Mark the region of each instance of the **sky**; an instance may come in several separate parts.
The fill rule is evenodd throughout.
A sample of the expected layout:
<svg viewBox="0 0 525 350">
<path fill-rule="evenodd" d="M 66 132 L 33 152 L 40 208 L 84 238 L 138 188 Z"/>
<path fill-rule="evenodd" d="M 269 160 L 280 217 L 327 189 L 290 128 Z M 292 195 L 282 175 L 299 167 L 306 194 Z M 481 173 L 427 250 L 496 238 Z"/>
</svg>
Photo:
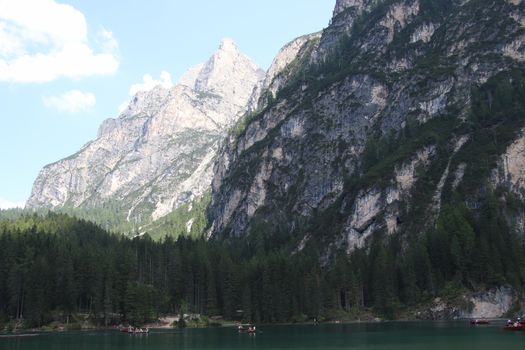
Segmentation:
<svg viewBox="0 0 525 350">
<path fill-rule="evenodd" d="M 22 205 L 30 194 L 33 182 L 43 167 L 77 152 L 87 142 L 96 138 L 98 127 L 104 119 L 117 117 L 120 109 L 130 98 L 130 93 L 161 83 L 168 85 L 175 82 L 191 66 L 206 61 L 218 47 L 222 38 L 231 37 L 241 50 L 259 64 L 263 69 L 267 69 L 280 48 L 295 37 L 321 30 L 328 25 L 336 0 L 268 0 L 262 1 L 222 0 L 0 0 L 0 209 Z"/>
</svg>

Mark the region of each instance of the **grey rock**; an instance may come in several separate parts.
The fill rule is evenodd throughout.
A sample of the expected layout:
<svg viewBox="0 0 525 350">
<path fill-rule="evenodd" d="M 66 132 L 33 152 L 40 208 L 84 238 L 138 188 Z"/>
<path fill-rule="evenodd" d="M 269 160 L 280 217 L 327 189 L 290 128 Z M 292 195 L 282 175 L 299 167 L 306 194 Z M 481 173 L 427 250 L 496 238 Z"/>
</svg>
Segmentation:
<svg viewBox="0 0 525 350">
<path fill-rule="evenodd" d="M 142 223 L 160 218 L 179 206 L 201 195 L 210 189 L 213 164 L 219 143 L 225 136 L 230 128 L 244 112 L 255 85 L 260 84 L 264 77 L 264 72 L 250 59 L 240 52 L 231 39 L 224 39 L 216 53 L 204 64 L 191 68 L 173 88 L 156 87 L 150 91 L 138 92 L 118 118 L 105 120 L 100 127 L 97 138 L 86 145 L 74 155 L 44 167 L 35 181 L 27 207 L 66 208 L 86 209 L 100 207 L 108 203 L 117 203 L 118 211 L 130 222 Z"/>
<path fill-rule="evenodd" d="M 517 293 L 509 287 L 501 287 L 499 288 L 495 288 L 489 291 L 476 293 L 467 298 L 469 302 L 469 309 L 463 310 L 461 316 L 465 318 L 498 318 L 506 316 L 511 309 L 517 302 Z"/>
<path fill-rule="evenodd" d="M 368 237 L 381 230 L 391 233 L 397 232 L 401 213 L 409 208 L 413 185 L 417 181 L 416 168 L 432 163 L 433 148 L 420 149 L 398 163 L 389 183 L 372 185 L 349 192 L 344 188 L 349 179 L 361 175 L 362 154 L 367 142 L 374 133 L 384 135 L 401 130 L 409 123 L 422 124 L 445 115 L 452 109 L 460 119 L 468 114 L 471 88 L 481 84 L 502 71 L 507 71 L 522 64 L 522 12 L 516 3 L 496 2 L 490 7 L 477 8 L 479 18 L 473 19 L 471 14 L 473 3 L 469 1 L 452 1 L 445 15 L 429 13 L 424 3 L 417 0 L 390 1 L 342 0 L 337 2 L 333 19 L 309 52 L 310 57 L 302 60 L 299 75 L 269 75 L 260 94 L 263 100 L 266 88 L 277 100 L 259 103 L 256 113 L 240 134 L 227 139 L 216 162 L 212 184 L 212 200 L 208 213 L 212 226 L 209 237 L 240 236 L 250 233 L 254 222 L 266 222 L 268 226 L 301 233 L 296 242 L 299 247 L 305 238 L 313 235 L 304 224 L 310 222 L 320 212 L 330 211 L 344 222 L 337 237 L 332 239 L 330 244 L 350 250 L 364 245 Z M 457 185 L 462 180 L 461 172 L 443 165 L 441 179 L 436 184 L 434 199 L 429 205 L 428 215 L 435 218 L 439 214 L 443 187 L 450 177 L 456 177 Z M 460 135 L 450 143 L 450 160 L 468 139 Z M 496 23 L 501 30 L 497 36 L 492 29 Z M 288 59 L 281 61 L 286 65 L 297 63 Z M 331 67 L 324 71 L 317 67 Z M 273 86 L 267 81 L 278 81 Z M 314 78 L 303 77 L 310 73 Z"/>
</svg>

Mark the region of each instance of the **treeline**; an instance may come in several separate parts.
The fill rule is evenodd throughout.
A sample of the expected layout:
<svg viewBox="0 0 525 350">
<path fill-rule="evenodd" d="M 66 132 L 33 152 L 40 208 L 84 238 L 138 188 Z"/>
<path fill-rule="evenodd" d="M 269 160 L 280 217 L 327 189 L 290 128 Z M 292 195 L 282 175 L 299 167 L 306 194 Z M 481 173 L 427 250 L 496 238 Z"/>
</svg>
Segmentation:
<svg viewBox="0 0 525 350">
<path fill-rule="evenodd" d="M 208 192 L 187 203 L 182 205 L 165 216 L 155 221 L 151 221 L 151 218 L 147 218 L 141 221 L 136 220 L 126 221 L 127 211 L 123 211 L 122 204 L 115 201 L 108 201 L 92 208 L 78 208 L 66 207 L 53 209 L 53 212 L 67 215 L 95 223 L 109 232 L 122 234 L 131 237 L 137 236 L 143 231 L 147 231 L 150 236 L 155 240 L 159 240 L 163 238 L 167 235 L 171 236 L 175 239 L 180 236 L 187 236 L 195 238 L 202 236 L 208 224 L 205 213 L 208 205 L 211 200 L 211 193 Z M 16 220 L 22 218 L 31 225 L 33 214 L 38 214 L 34 217 L 44 216 L 51 211 L 47 208 L 15 208 L 4 210 L 0 209 L 0 220 Z"/>
<path fill-rule="evenodd" d="M 176 241 L 169 237 L 158 243 L 147 237 L 131 239 L 109 234 L 95 225 L 60 214 L 50 214 L 45 217 L 24 217 L 16 221 L 0 221 L 0 322 L 23 318 L 27 326 L 39 326 L 54 320 L 66 320 L 70 315 L 84 313 L 101 325 L 125 321 L 138 323 L 154 319 L 161 315 L 192 312 L 232 319 L 261 322 L 303 321 L 314 318 L 330 317 L 338 312 L 358 312 L 366 310 L 392 318 L 405 307 L 425 302 L 436 296 L 455 298 L 466 288 L 479 289 L 508 284 L 520 290 L 524 282 L 525 264 L 523 244 L 504 223 L 496 200 L 485 208 L 484 221 L 476 223 L 458 209 L 446 208 L 436 230 L 416 239 L 402 240 L 400 236 L 384 238 L 377 234 L 368 250 L 358 250 L 349 255 L 342 251 L 327 258 L 311 243 L 301 251 L 293 253 L 271 248 L 271 242 L 254 245 L 252 240 L 206 241 L 180 238 Z"/>
</svg>

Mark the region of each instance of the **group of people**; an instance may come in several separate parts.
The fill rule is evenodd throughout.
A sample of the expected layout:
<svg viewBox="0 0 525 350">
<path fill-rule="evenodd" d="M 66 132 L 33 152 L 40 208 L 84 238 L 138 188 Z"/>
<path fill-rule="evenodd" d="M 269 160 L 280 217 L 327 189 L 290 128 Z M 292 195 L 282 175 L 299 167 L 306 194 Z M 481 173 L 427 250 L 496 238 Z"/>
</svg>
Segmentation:
<svg viewBox="0 0 525 350">
<path fill-rule="evenodd" d="M 138 327 L 134 327 L 130 325 L 126 327 L 121 325 L 119 328 L 121 332 L 136 334 L 145 334 L 149 333 L 149 328 L 143 328 L 145 329 Z"/>
<path fill-rule="evenodd" d="M 517 328 L 518 327 L 522 327 L 523 325 L 522 321 L 520 317 L 518 317 L 513 323 L 513 321 L 509 319 L 507 322 L 507 327 L 513 327 Z"/>
<path fill-rule="evenodd" d="M 242 333 L 246 332 L 247 333 L 254 333 L 256 332 L 256 328 L 255 326 L 251 324 L 247 325 L 238 324 L 238 328 L 237 326 L 239 332 Z"/>
</svg>

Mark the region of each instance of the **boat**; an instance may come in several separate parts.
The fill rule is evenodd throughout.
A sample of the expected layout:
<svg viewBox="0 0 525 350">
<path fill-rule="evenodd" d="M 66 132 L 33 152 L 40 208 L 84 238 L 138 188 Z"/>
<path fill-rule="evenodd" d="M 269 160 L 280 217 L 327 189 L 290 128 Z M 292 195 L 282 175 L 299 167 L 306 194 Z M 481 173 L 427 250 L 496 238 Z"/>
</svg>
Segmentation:
<svg viewBox="0 0 525 350">
<path fill-rule="evenodd" d="M 147 334 L 149 333 L 149 329 L 147 328 L 141 329 L 143 328 L 135 328 L 135 331 L 134 329 L 133 334 Z"/>
<path fill-rule="evenodd" d="M 256 333 L 256 329 L 255 325 L 251 324 L 239 324 L 237 328 L 239 333 L 252 333 L 250 334 Z"/>
<path fill-rule="evenodd" d="M 504 330 L 509 331 L 521 331 L 525 330 L 525 327 L 520 323 L 512 323 L 514 324 L 509 324 L 504 327 Z"/>
<path fill-rule="evenodd" d="M 471 319 L 470 322 L 471 325 L 486 325 L 490 323 L 489 320 L 485 319 Z"/>
<path fill-rule="evenodd" d="M 149 332 L 149 328 L 144 328 L 144 329 L 137 327 L 129 326 L 127 327 L 121 327 L 120 330 L 121 332 L 131 334 L 148 334 Z"/>
</svg>

